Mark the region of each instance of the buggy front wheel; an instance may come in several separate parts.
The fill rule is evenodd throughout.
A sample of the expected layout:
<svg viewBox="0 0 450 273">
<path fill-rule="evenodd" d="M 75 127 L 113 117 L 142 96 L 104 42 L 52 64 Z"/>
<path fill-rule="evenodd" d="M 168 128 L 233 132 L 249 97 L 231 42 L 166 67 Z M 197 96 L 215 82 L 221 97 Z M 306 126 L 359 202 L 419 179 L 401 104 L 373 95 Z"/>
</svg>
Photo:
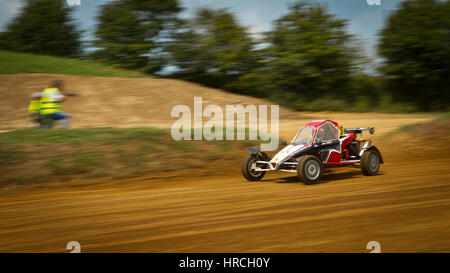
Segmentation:
<svg viewBox="0 0 450 273">
<path fill-rule="evenodd" d="M 257 181 L 261 180 L 264 176 L 265 175 L 265 171 L 256 171 L 255 169 L 258 164 L 255 161 L 260 160 L 257 155 L 252 154 L 245 158 L 244 158 L 241 164 L 241 171 L 243 176 L 249 181 Z"/>
</svg>

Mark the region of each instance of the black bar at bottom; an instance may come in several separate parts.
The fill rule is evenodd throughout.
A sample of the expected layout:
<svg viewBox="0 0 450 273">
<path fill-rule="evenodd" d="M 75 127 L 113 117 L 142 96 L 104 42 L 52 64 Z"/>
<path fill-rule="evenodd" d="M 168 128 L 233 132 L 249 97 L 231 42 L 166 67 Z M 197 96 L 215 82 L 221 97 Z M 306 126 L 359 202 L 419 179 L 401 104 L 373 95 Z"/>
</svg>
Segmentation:
<svg viewBox="0 0 450 273">
<path fill-rule="evenodd" d="M 313 269 L 321 271 L 328 269 L 334 271 L 338 269 L 353 270 L 362 272 L 368 269 L 383 272 L 395 266 L 404 272 L 408 268 L 418 268 L 418 266 L 427 266 L 431 264 L 438 269 L 440 264 L 445 266 L 450 257 L 450 254 L 355 254 L 326 254 L 262 253 L 180 253 L 122 254 L 88 254 L 84 253 L 78 254 L 0 254 L 0 263 L 6 268 L 10 265 L 17 271 L 26 266 L 35 270 L 42 269 L 67 269 L 88 271 L 99 270 L 98 272 L 104 272 L 108 269 L 131 271 L 133 269 L 139 269 L 139 272 L 305 272 Z"/>
</svg>

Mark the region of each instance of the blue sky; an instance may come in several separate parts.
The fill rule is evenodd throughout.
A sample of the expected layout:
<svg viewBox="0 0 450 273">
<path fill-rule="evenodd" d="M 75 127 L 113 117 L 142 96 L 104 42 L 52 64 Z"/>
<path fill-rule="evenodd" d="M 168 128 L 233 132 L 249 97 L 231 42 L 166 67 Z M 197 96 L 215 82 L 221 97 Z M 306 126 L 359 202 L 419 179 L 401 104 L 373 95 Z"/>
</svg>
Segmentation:
<svg viewBox="0 0 450 273">
<path fill-rule="evenodd" d="M 348 31 L 356 36 L 361 42 L 367 56 L 373 59 L 377 59 L 375 47 L 377 42 L 377 35 L 379 31 L 383 26 L 384 20 L 388 13 L 396 8 L 401 0 L 380 0 L 382 5 L 369 5 L 370 0 L 312 0 L 312 1 L 321 3 L 327 6 L 329 11 L 339 17 L 344 18 L 349 20 Z M 264 31 L 270 30 L 272 22 L 287 12 L 289 5 L 296 2 L 295 0 L 179 0 L 184 10 L 181 15 L 184 17 L 190 17 L 200 7 L 227 8 L 236 14 L 240 22 L 244 25 L 248 26 L 255 36 Z M 111 0 L 81 0 L 81 5 L 75 7 L 74 17 L 79 25 L 80 29 L 85 30 L 85 39 L 91 39 L 95 26 L 95 17 L 101 5 L 113 1 Z M 0 0 L 0 30 L 4 30 L 6 25 L 20 10 L 23 4 L 23 0 Z"/>
</svg>

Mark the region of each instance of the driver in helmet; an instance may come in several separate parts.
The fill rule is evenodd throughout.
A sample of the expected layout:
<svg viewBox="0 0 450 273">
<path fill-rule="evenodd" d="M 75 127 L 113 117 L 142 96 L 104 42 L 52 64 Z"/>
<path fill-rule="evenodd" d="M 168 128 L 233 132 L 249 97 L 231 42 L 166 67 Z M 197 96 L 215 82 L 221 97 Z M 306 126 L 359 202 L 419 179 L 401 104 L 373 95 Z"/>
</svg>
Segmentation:
<svg viewBox="0 0 450 273">
<path fill-rule="evenodd" d="M 323 142 L 325 139 L 325 130 L 323 128 L 319 128 L 317 134 L 315 142 Z"/>
</svg>

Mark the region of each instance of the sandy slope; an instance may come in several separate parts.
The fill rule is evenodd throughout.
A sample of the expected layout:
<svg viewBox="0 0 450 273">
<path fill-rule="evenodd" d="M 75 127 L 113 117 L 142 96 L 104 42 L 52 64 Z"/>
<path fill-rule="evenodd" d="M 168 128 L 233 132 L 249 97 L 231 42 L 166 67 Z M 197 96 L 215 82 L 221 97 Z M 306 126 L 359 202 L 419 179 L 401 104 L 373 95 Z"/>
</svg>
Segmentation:
<svg viewBox="0 0 450 273">
<path fill-rule="evenodd" d="M 73 114 L 74 120 L 73 127 L 102 126 L 116 126 L 120 127 L 149 126 L 169 127 L 172 122 L 176 120 L 170 118 L 171 110 L 175 105 L 184 104 L 190 106 L 192 110 L 194 96 L 202 96 L 204 107 L 208 104 L 216 104 L 224 108 L 228 104 L 258 104 L 270 105 L 267 101 L 251 97 L 238 95 L 184 81 L 168 79 L 152 79 L 105 77 L 93 77 L 45 74 L 17 74 L 15 75 L 0 75 L 0 130 L 8 130 L 26 127 L 26 108 L 29 102 L 29 96 L 34 92 L 42 91 L 53 79 L 63 79 L 66 83 L 66 89 L 80 94 L 82 96 L 70 98 L 63 104 L 66 111 Z M 279 112 L 282 117 L 292 115 L 292 111 L 283 109 Z"/>
</svg>

